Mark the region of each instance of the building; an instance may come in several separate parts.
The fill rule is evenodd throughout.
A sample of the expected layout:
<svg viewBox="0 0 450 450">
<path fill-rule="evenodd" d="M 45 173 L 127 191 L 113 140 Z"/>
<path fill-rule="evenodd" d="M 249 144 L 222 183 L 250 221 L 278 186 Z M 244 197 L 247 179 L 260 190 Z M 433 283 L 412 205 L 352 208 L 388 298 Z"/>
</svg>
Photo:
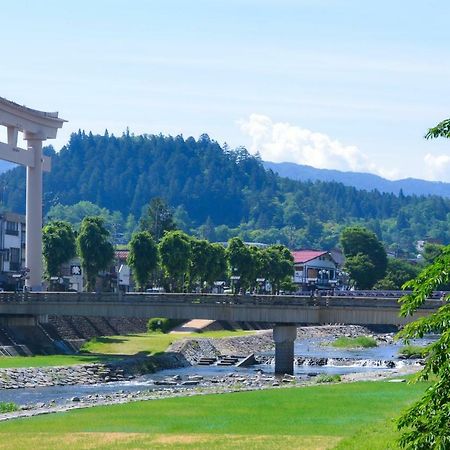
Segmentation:
<svg viewBox="0 0 450 450">
<path fill-rule="evenodd" d="M 339 266 L 329 251 L 310 250 L 300 250 L 291 252 L 294 259 L 294 273 L 293 282 L 298 286 L 300 290 L 333 289 L 339 284 Z"/>
<path fill-rule="evenodd" d="M 25 220 L 25 216 L 15 213 L 5 212 L 0 214 L 0 286 L 6 290 L 13 290 L 22 285 L 26 275 L 25 266 L 25 243 L 26 239 Z"/>
</svg>

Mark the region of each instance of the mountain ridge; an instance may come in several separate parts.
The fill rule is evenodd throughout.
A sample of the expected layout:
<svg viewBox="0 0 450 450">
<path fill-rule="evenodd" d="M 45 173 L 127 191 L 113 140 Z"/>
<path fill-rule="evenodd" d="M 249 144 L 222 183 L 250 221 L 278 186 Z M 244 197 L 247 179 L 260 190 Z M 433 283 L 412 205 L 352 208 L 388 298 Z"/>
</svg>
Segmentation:
<svg viewBox="0 0 450 450">
<path fill-rule="evenodd" d="M 435 181 L 429 181 L 410 177 L 398 180 L 389 180 L 374 174 L 362 172 L 350 172 L 331 169 L 321 169 L 306 165 L 302 165 L 290 162 L 284 162 L 278 163 L 267 161 L 263 161 L 264 168 L 271 170 L 281 176 L 295 180 L 306 181 L 322 181 L 326 182 L 333 181 L 346 185 L 369 191 L 376 189 L 381 192 L 392 193 L 399 195 L 401 190 L 406 195 L 436 195 L 444 197 L 450 197 L 450 183 Z"/>
</svg>

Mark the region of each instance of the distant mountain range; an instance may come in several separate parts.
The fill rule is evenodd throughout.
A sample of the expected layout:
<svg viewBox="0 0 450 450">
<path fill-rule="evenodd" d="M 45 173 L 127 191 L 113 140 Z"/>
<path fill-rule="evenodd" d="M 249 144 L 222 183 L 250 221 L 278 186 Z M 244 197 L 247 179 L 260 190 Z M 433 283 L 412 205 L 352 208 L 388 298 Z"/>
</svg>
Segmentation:
<svg viewBox="0 0 450 450">
<path fill-rule="evenodd" d="M 266 169 L 270 169 L 281 176 L 295 180 L 308 181 L 336 181 L 348 186 L 352 186 L 364 190 L 371 191 L 376 189 L 381 192 L 393 193 L 398 195 L 401 189 L 405 195 L 436 195 L 444 197 L 450 197 L 450 183 L 426 181 L 419 179 L 409 178 L 392 181 L 370 173 L 346 172 L 335 170 L 323 169 L 319 169 L 309 166 L 289 162 L 277 163 L 267 161 L 262 163 Z"/>
</svg>

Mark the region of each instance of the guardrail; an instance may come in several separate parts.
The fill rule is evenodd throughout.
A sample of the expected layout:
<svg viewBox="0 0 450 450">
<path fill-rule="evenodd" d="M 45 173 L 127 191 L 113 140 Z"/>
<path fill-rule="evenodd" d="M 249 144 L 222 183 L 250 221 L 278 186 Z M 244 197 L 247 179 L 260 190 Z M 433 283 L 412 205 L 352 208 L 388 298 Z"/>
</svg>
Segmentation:
<svg viewBox="0 0 450 450">
<path fill-rule="evenodd" d="M 141 304 L 139 303 L 174 305 L 193 305 L 197 304 L 224 305 L 283 306 L 317 307 L 328 308 L 333 307 L 354 308 L 362 307 L 371 308 L 386 308 L 399 309 L 398 298 L 386 297 L 317 296 L 271 295 L 241 295 L 219 294 L 173 293 L 129 293 L 125 294 L 109 293 L 47 292 L 0 292 L 0 303 L 46 302 L 51 303 L 82 303 Z M 436 309 L 444 304 L 444 300 L 430 299 L 423 304 L 421 309 Z"/>
</svg>

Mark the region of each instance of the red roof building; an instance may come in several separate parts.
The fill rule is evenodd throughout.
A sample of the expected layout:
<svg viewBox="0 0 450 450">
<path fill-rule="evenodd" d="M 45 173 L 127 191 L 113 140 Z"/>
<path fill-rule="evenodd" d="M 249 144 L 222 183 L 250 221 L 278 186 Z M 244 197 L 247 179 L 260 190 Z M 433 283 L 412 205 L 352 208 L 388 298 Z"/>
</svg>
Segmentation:
<svg viewBox="0 0 450 450">
<path fill-rule="evenodd" d="M 294 259 L 294 283 L 298 284 L 302 290 L 321 289 L 330 289 L 334 287 L 338 284 L 338 265 L 330 253 L 327 251 L 305 249 L 291 252 Z"/>
</svg>

